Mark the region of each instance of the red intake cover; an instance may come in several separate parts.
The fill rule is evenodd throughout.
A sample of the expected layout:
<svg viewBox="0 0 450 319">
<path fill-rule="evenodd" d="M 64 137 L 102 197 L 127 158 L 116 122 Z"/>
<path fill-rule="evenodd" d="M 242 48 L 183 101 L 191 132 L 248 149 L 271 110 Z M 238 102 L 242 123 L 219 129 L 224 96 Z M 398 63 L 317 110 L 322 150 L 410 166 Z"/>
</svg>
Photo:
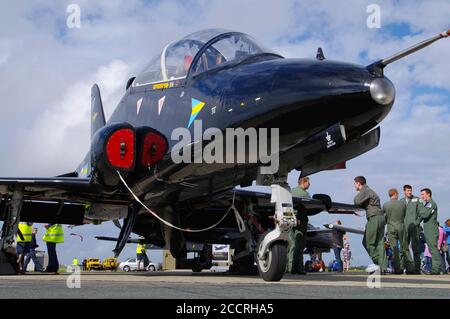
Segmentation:
<svg viewBox="0 0 450 319">
<path fill-rule="evenodd" d="M 135 137 L 135 133 L 130 129 L 120 129 L 111 135 L 108 140 L 106 147 L 107 158 L 111 166 L 121 169 L 129 169 L 133 167 L 134 163 Z"/>
<path fill-rule="evenodd" d="M 161 135 L 154 132 L 150 132 L 144 137 L 141 159 L 141 164 L 144 166 L 150 166 L 161 160 L 166 152 L 168 147 L 166 139 Z"/>
</svg>

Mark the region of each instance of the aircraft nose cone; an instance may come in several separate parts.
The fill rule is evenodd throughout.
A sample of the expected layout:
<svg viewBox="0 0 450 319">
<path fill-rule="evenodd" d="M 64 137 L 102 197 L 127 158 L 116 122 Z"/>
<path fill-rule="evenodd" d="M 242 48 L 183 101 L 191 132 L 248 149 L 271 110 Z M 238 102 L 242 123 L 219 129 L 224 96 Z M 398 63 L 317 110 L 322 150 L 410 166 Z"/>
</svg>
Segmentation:
<svg viewBox="0 0 450 319">
<path fill-rule="evenodd" d="M 381 78 L 375 78 L 370 84 L 370 93 L 373 100 L 379 104 L 384 105 L 388 105 L 394 102 L 395 96 L 395 88 L 393 84 L 389 79 L 383 77 Z"/>
</svg>

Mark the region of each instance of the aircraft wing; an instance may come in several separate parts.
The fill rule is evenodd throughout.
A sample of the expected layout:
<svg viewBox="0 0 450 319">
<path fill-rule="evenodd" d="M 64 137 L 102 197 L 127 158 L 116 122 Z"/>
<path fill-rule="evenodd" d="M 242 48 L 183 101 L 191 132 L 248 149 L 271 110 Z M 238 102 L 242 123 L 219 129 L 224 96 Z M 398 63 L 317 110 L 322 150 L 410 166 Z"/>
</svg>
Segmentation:
<svg viewBox="0 0 450 319">
<path fill-rule="evenodd" d="M 91 183 L 90 179 L 84 178 L 61 176 L 62 177 L 40 178 L 0 178 L 0 220 L 6 220 L 7 209 L 5 209 L 10 201 L 13 190 L 18 189 L 23 190 L 24 198 L 20 219 L 25 222 L 50 223 L 56 223 L 74 225 L 82 225 L 84 222 L 85 208 L 84 203 L 98 202 L 102 203 L 121 204 L 129 202 L 129 197 L 122 194 L 102 194 L 98 187 Z"/>
<path fill-rule="evenodd" d="M 334 224 L 325 224 L 324 227 L 331 231 L 334 230 L 338 230 L 344 232 L 360 234 L 364 234 L 364 230 L 352 228 Z"/>
<path fill-rule="evenodd" d="M 82 178 L 76 177 L 76 173 L 71 173 L 60 176 L 45 178 L 8 178 L 0 177 L 0 196 L 7 195 L 11 195 L 13 190 L 19 186 L 23 189 L 25 198 L 39 200 L 53 200 L 57 201 L 62 200 L 78 200 L 88 202 L 97 202 L 114 204 L 127 202 L 131 202 L 129 194 L 115 191 L 111 193 L 107 191 L 99 185 L 93 183 L 90 178 Z"/>
<path fill-rule="evenodd" d="M 69 177 L 70 173 L 64 176 L 48 178 L 0 178 L 0 221 L 5 219 L 6 210 L 1 208 L 7 204 L 11 197 L 12 190 L 18 187 L 24 190 L 24 202 L 20 220 L 26 222 L 57 223 L 73 225 L 82 225 L 84 221 L 85 209 L 83 203 L 98 203 L 122 205 L 128 204 L 131 200 L 128 194 L 120 192 L 106 193 L 87 178 Z M 299 212 L 311 216 L 327 210 L 330 214 L 356 214 L 360 209 L 352 205 L 334 202 L 326 195 L 317 194 L 310 198 L 293 197 L 294 208 Z M 271 194 L 246 190 L 234 190 L 236 198 L 250 198 L 257 202 L 258 207 L 272 211 L 274 204 L 270 203 Z M 221 197 L 226 197 L 230 199 L 233 195 L 233 191 L 222 193 Z"/>
<path fill-rule="evenodd" d="M 312 236 L 320 234 L 332 233 L 334 231 L 332 230 L 337 230 L 348 233 L 352 233 L 364 235 L 364 230 L 360 229 L 352 228 L 334 224 L 325 224 L 324 227 L 326 228 L 312 228 L 307 230 L 307 235 Z"/>
<path fill-rule="evenodd" d="M 309 236 L 313 236 L 319 234 L 325 234 L 332 233 L 332 230 L 330 229 L 322 229 L 319 228 L 315 229 L 308 229 L 307 231 L 307 235 Z"/>
<path fill-rule="evenodd" d="M 0 194 L 5 194 L 9 190 L 7 189 L 19 186 L 23 187 L 25 192 L 33 193 L 44 192 L 50 190 L 82 191 L 91 188 L 90 180 L 86 178 L 68 177 L 54 177 L 52 178 L 0 178 Z"/>
<path fill-rule="evenodd" d="M 147 244 L 147 249 L 150 250 L 159 250 L 164 249 L 168 250 L 170 248 L 163 242 L 159 242 L 155 244 L 151 239 L 146 238 L 142 239 L 136 238 L 128 238 L 127 242 L 125 243 L 130 244 Z M 186 242 L 186 247 L 188 251 L 201 251 L 203 247 L 203 244 L 199 243 L 190 242 Z M 94 237 L 98 240 L 107 241 L 117 242 L 119 238 L 104 236 L 96 236 Z"/>
<path fill-rule="evenodd" d="M 110 241 L 117 242 L 118 238 L 103 236 L 97 236 L 95 237 L 97 240 L 106 241 Z M 129 238 L 126 242 L 127 243 L 132 243 L 136 244 L 140 243 L 141 244 L 145 243 L 145 241 L 138 239 Z"/>
<path fill-rule="evenodd" d="M 330 214 L 346 214 L 355 215 L 361 217 L 361 215 L 357 213 L 365 211 L 361 208 L 351 204 L 333 202 L 332 205 L 331 209 L 327 211 Z"/>
<path fill-rule="evenodd" d="M 356 213 L 363 210 L 355 205 L 333 202 L 328 195 L 320 194 L 316 194 L 311 198 L 297 197 L 293 195 L 293 201 L 294 207 L 299 212 L 312 216 L 324 211 L 326 211 L 331 214 L 352 214 L 360 216 Z M 268 208 L 273 209 L 274 204 L 270 203 L 271 194 L 267 193 L 240 189 L 235 191 L 236 198 L 243 198 L 247 197 L 257 201 L 258 208 Z"/>
</svg>

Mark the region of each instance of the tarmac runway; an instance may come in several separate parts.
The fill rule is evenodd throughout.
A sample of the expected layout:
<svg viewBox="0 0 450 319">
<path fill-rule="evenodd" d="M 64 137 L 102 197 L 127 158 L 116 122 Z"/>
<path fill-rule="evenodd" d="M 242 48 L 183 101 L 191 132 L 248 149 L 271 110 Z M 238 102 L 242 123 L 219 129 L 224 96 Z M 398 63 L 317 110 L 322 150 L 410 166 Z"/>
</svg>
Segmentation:
<svg viewBox="0 0 450 319">
<path fill-rule="evenodd" d="M 67 274 L 54 275 L 34 274 L 29 274 L 18 276 L 0 276 L 0 299 L 30 298 L 88 298 L 92 299 L 99 298 L 127 298 L 200 299 L 248 299 L 292 299 L 321 298 L 332 299 L 349 298 L 364 299 L 369 298 L 396 299 L 429 298 L 433 299 L 444 298 L 450 298 L 450 275 L 431 276 L 419 275 L 391 275 L 381 276 L 380 288 L 369 288 L 367 284 L 368 275 L 364 273 L 310 273 L 305 276 L 287 275 L 279 282 L 265 282 L 257 276 L 240 276 L 229 274 L 208 272 L 194 273 L 187 271 L 168 271 L 164 272 L 129 273 L 93 272 L 80 273 L 80 288 L 68 288 L 67 281 L 74 284 L 74 278 Z"/>
</svg>

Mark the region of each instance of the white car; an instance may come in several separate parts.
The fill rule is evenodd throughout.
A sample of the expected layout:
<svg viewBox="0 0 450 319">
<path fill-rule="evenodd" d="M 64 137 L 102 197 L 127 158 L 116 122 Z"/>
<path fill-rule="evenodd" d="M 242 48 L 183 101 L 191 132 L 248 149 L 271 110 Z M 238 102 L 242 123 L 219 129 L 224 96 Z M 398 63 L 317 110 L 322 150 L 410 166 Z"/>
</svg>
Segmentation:
<svg viewBox="0 0 450 319">
<path fill-rule="evenodd" d="M 211 272 L 225 272 L 229 271 L 229 266 L 223 266 L 217 265 L 213 265 L 210 269 Z"/>
<path fill-rule="evenodd" d="M 123 262 L 120 262 L 118 269 L 128 272 L 137 270 L 137 262 L 136 258 L 129 258 Z M 149 271 L 153 271 L 160 270 L 160 265 L 150 262 L 146 268 L 145 270 Z M 140 263 L 140 269 L 144 269 L 144 263 L 142 260 Z"/>
</svg>

